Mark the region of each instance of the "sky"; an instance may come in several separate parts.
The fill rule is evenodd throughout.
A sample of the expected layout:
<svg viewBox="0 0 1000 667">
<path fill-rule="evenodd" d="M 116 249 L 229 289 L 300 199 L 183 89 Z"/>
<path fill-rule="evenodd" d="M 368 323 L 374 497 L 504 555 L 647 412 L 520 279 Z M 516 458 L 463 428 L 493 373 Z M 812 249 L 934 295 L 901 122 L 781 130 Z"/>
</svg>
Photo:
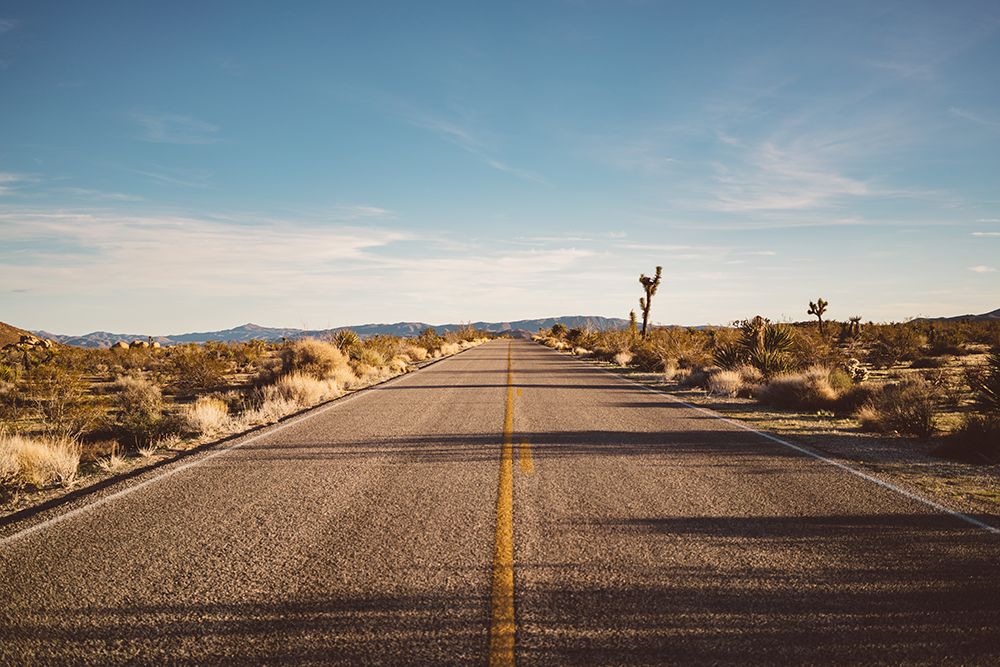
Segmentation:
<svg viewBox="0 0 1000 667">
<path fill-rule="evenodd" d="M 457 2 L 64 2 L 0 0 L 0 321 L 70 335 L 99 330 L 160 334 L 227 328 L 241 323 L 316 328 L 375 322 L 498 321 L 575 314 L 626 317 L 642 293 L 637 276 L 664 267 L 651 318 L 663 324 L 724 323 L 758 314 L 778 320 L 805 320 L 809 300 L 828 299 L 828 317 L 886 321 L 991 311 L 1000 305 L 1000 3 L 987 2 L 691 2 L 593 1 Z"/>
</svg>

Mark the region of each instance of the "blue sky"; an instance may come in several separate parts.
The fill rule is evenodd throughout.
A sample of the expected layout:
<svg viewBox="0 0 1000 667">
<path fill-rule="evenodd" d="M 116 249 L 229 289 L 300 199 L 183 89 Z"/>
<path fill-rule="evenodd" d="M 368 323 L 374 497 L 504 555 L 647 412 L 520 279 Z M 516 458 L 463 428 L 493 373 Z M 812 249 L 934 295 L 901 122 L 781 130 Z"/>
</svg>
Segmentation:
<svg viewBox="0 0 1000 667">
<path fill-rule="evenodd" d="M 66 334 L 102 330 L 163 334 L 229 327 L 249 320 L 268 325 L 323 327 L 366 322 L 500 320 L 583 313 L 625 317 L 641 293 L 637 275 L 663 265 L 665 281 L 654 303 L 654 320 L 665 323 L 721 323 L 759 313 L 778 319 L 805 319 L 808 301 L 823 295 L 832 317 L 883 320 L 989 311 L 1000 306 L 1000 9 L 996 2 L 580 2 L 300 3 L 284 8 L 265 2 L 0 2 L 0 320 Z"/>
</svg>

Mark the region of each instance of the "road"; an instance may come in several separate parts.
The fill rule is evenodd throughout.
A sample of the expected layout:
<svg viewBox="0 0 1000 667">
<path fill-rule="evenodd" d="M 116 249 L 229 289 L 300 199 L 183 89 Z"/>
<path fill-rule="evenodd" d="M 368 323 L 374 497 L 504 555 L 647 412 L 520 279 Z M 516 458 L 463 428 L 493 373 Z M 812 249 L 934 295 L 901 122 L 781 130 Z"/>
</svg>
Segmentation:
<svg viewBox="0 0 1000 667">
<path fill-rule="evenodd" d="M 531 342 L 494 341 L 262 432 L 182 460 L 0 529 L 0 664 L 450 664 L 539 665 L 740 663 L 929 663 L 996 664 L 1000 659 L 1000 536 L 856 475 Z"/>
</svg>

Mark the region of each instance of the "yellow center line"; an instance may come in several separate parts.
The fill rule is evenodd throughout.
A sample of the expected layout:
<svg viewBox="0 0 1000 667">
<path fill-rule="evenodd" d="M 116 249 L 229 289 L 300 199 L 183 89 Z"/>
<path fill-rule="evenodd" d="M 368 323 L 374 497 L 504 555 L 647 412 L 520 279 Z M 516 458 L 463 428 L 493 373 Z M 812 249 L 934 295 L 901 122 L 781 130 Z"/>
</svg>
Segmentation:
<svg viewBox="0 0 1000 667">
<path fill-rule="evenodd" d="M 498 488 L 492 584 L 492 615 L 489 663 L 490 667 L 511 667 L 515 664 L 514 653 L 515 637 L 513 527 L 513 411 L 514 389 L 512 379 L 512 350 L 509 342 L 507 365 L 507 386 L 499 483 Z"/>
</svg>

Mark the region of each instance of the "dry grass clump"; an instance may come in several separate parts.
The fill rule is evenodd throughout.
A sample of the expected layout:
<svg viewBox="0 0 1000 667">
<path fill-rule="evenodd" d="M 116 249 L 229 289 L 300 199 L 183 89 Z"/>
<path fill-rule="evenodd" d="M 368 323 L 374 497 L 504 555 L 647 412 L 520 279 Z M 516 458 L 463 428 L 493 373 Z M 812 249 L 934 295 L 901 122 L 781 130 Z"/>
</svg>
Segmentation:
<svg viewBox="0 0 1000 667">
<path fill-rule="evenodd" d="M 187 430 L 197 435 L 218 433 L 226 429 L 229 425 L 229 412 L 226 403 L 216 398 L 203 396 L 199 398 L 192 404 L 186 407 L 183 412 L 183 423 Z"/>
<path fill-rule="evenodd" d="M 405 348 L 405 354 L 410 357 L 411 360 L 416 361 L 425 361 L 428 357 L 428 352 L 426 348 L 414 345 L 410 345 Z"/>
<path fill-rule="evenodd" d="M 583 347 L 578 346 L 573 348 L 572 353 L 575 356 L 588 356 L 591 354 L 590 350 Z"/>
<path fill-rule="evenodd" d="M 364 348 L 360 352 L 357 358 L 357 364 L 373 367 L 379 367 L 385 365 L 385 358 L 383 354 L 376 349 Z"/>
<path fill-rule="evenodd" d="M 300 407 L 307 407 L 326 399 L 337 397 L 343 393 L 341 389 L 336 382 L 329 380 L 322 380 L 304 373 L 291 373 L 280 377 L 274 384 L 264 388 L 264 403 L 276 399 Z"/>
<path fill-rule="evenodd" d="M 340 369 L 348 367 L 348 358 L 335 344 L 307 338 L 292 343 L 281 350 L 282 370 L 285 374 L 306 374 L 318 379 L 326 379 L 333 375 Z M 365 349 L 364 352 L 379 354 Z"/>
<path fill-rule="evenodd" d="M 0 433 L 0 486 L 19 486 L 42 487 L 54 484 L 67 486 L 75 480 L 80 460 L 81 450 L 77 442 L 67 437 L 52 437 L 30 438 L 26 436 Z"/>
<path fill-rule="evenodd" d="M 854 413 L 863 429 L 886 434 L 920 437 L 928 437 L 934 433 L 936 425 L 936 409 L 939 398 L 934 387 L 921 377 L 911 377 L 899 382 L 887 385 Z"/>
<path fill-rule="evenodd" d="M 624 367 L 628 365 L 632 362 L 633 358 L 633 354 L 628 351 L 620 351 L 614 355 L 613 360 L 616 365 Z"/>
<path fill-rule="evenodd" d="M 408 370 L 409 366 L 408 358 L 401 356 L 397 356 L 390 359 L 388 366 L 389 370 L 395 373 L 404 373 Z"/>
<path fill-rule="evenodd" d="M 831 369 L 823 366 L 813 366 L 803 372 L 779 374 L 771 379 L 759 392 L 759 400 L 766 404 L 781 408 L 822 409 L 833 409 L 838 398 L 838 394 L 831 385 L 830 380 Z"/>
<path fill-rule="evenodd" d="M 116 447 L 106 457 L 100 458 L 96 461 L 98 468 L 104 472 L 109 473 L 117 472 L 127 466 L 127 462 Z"/>
<path fill-rule="evenodd" d="M 709 393 L 724 396 L 734 397 L 743 389 L 744 385 L 743 379 L 740 373 L 734 370 L 721 370 L 709 376 L 707 382 L 707 389 Z"/>
<path fill-rule="evenodd" d="M 763 383 L 765 379 L 763 372 L 754 366 L 747 364 L 743 364 L 736 367 L 734 370 L 738 372 L 745 385 L 758 385 Z"/>
<path fill-rule="evenodd" d="M 449 356 L 457 353 L 462 350 L 461 346 L 457 343 L 445 343 L 440 347 L 441 355 L 444 356 Z"/>
</svg>

